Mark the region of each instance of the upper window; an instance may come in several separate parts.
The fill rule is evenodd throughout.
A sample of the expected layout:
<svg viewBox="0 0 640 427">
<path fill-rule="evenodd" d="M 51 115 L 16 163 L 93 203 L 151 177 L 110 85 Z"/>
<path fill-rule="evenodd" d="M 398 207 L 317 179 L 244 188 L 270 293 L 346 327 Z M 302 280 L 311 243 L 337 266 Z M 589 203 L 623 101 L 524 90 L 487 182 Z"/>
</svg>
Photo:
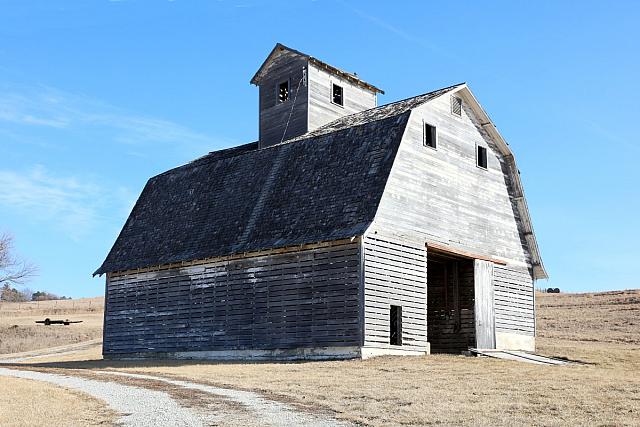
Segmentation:
<svg viewBox="0 0 640 427">
<path fill-rule="evenodd" d="M 452 95 L 451 100 L 451 110 L 452 114 L 459 116 L 461 116 L 462 112 L 462 99 L 458 97 Z"/>
<path fill-rule="evenodd" d="M 289 82 L 288 80 L 279 84 L 278 89 L 278 103 L 282 103 L 287 101 L 289 98 Z"/>
<path fill-rule="evenodd" d="M 332 83 L 332 91 L 331 98 L 333 103 L 342 106 L 344 105 L 343 90 L 342 86 L 340 86 L 334 83 L 333 85 Z"/>
<path fill-rule="evenodd" d="M 424 125 L 424 145 L 431 148 L 436 149 L 437 147 L 437 132 L 436 127 L 426 123 Z"/>
<path fill-rule="evenodd" d="M 478 145 L 477 148 L 477 166 L 484 169 L 487 169 L 487 148 L 483 146 Z"/>
</svg>

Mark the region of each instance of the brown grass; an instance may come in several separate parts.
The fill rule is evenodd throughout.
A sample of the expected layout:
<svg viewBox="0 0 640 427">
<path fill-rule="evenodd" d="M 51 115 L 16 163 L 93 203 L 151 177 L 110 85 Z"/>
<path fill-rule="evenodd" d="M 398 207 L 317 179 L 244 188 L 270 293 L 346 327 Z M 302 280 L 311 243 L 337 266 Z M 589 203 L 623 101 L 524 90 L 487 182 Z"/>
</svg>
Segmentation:
<svg viewBox="0 0 640 427">
<path fill-rule="evenodd" d="M 105 404 L 84 394 L 41 382 L 0 376 L 0 426 L 7 427 L 13 427 L 84 426 L 113 425 L 117 414 L 107 408 Z"/>
<path fill-rule="evenodd" d="M 333 412 L 340 418 L 368 425 L 616 425 L 638 425 L 640 417 L 640 332 L 639 328 L 640 290 L 613 293 L 591 294 L 539 294 L 537 298 L 539 326 L 538 349 L 540 353 L 582 361 L 587 364 L 564 367 L 535 365 L 500 360 L 437 355 L 416 358 L 388 357 L 359 361 L 297 363 L 193 363 L 177 361 L 118 362 L 102 361 L 96 348 L 83 354 L 60 356 L 58 363 L 40 363 L 31 365 L 72 369 L 117 369 L 174 376 L 217 385 L 259 391 L 278 399 Z"/>
<path fill-rule="evenodd" d="M 49 301 L 22 303 L 0 303 L 0 354 L 21 352 L 75 343 L 93 339 L 100 338 L 102 333 L 103 311 L 103 298 L 56 301 Z M 55 325 L 47 326 L 35 323 L 36 320 L 43 320 L 48 317 L 54 319 L 61 319 L 82 320 L 83 323 L 68 325 Z"/>
</svg>

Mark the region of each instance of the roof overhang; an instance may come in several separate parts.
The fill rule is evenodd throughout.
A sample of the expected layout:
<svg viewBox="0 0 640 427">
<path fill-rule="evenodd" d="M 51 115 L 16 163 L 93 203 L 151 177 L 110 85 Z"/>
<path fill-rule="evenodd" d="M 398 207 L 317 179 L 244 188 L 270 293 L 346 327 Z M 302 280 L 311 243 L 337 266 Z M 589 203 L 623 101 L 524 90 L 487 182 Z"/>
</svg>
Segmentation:
<svg viewBox="0 0 640 427">
<path fill-rule="evenodd" d="M 355 75 L 342 70 L 335 67 L 318 59 L 286 46 L 280 43 L 277 43 L 250 81 L 250 84 L 259 85 L 262 78 L 263 78 L 265 69 L 270 62 L 278 55 L 287 52 L 303 57 L 311 64 L 318 68 L 328 72 L 348 81 L 353 84 L 366 89 L 372 92 L 384 94 L 384 91 L 362 80 Z"/>
</svg>

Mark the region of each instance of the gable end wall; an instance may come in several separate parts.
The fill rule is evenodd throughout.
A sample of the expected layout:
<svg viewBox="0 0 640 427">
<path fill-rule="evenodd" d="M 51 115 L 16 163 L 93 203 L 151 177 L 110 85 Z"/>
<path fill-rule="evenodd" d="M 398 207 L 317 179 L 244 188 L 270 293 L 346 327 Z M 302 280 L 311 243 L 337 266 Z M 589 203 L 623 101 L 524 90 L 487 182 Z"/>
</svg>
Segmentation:
<svg viewBox="0 0 640 427">
<path fill-rule="evenodd" d="M 388 180 L 374 221 L 365 236 L 389 236 L 389 241 L 413 242 L 414 249 L 428 257 L 425 243 L 430 242 L 444 244 L 463 251 L 502 260 L 506 265 L 496 265 L 493 279 L 496 340 L 498 348 L 517 348 L 532 350 L 535 330 L 534 291 L 529 249 L 522 233 L 521 220 L 511 198 L 512 190 L 506 162 L 465 102 L 462 117 L 451 115 L 450 95 L 446 94 L 413 110 Z M 374 301 L 375 287 L 368 275 L 371 267 L 367 262 L 374 256 L 366 250 L 370 240 L 365 237 L 365 308 Z M 438 134 L 437 150 L 423 146 L 424 122 L 436 126 Z M 365 324 L 365 344 L 387 346 L 382 340 L 375 342 L 377 331 L 370 324 L 376 322 L 366 319 Z M 484 170 L 476 166 L 476 145 L 488 147 L 488 169 Z M 412 292 L 426 290 L 426 271 L 424 283 L 416 282 L 411 285 Z M 415 296 L 407 294 L 406 304 L 410 307 Z M 397 287 L 389 291 L 391 295 L 403 292 Z M 388 326 L 378 334 L 386 338 Z M 409 262 L 412 257 L 407 257 L 400 262 Z M 427 341 L 425 320 L 424 333 Z"/>
</svg>

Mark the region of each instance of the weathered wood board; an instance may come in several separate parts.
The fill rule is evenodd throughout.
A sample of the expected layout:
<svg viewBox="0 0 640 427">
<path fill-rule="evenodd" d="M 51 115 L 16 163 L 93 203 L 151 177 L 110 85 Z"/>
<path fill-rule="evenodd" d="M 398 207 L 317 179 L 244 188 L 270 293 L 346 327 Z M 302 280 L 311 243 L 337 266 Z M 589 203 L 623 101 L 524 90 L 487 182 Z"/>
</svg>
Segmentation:
<svg viewBox="0 0 640 427">
<path fill-rule="evenodd" d="M 216 350 L 269 349 L 358 346 L 362 339 L 359 314 L 360 252 L 358 239 L 287 250 L 272 254 L 256 254 L 220 259 L 160 270 L 136 271 L 110 276 L 107 284 L 104 341 L 104 353 L 154 353 Z"/>
<path fill-rule="evenodd" d="M 491 262 L 480 260 L 475 260 L 474 265 L 475 311 L 476 339 L 476 347 L 482 349 L 493 349 L 496 347 L 495 324 L 494 298 L 493 285 L 493 274 L 494 266 Z"/>
<path fill-rule="evenodd" d="M 423 246 L 368 234 L 363 240 L 364 258 L 364 345 L 379 348 L 398 348 L 390 345 L 390 305 L 402 306 L 402 349 L 421 351 L 427 351 L 427 293 L 426 282 L 427 276 L 426 252 Z"/>
</svg>

